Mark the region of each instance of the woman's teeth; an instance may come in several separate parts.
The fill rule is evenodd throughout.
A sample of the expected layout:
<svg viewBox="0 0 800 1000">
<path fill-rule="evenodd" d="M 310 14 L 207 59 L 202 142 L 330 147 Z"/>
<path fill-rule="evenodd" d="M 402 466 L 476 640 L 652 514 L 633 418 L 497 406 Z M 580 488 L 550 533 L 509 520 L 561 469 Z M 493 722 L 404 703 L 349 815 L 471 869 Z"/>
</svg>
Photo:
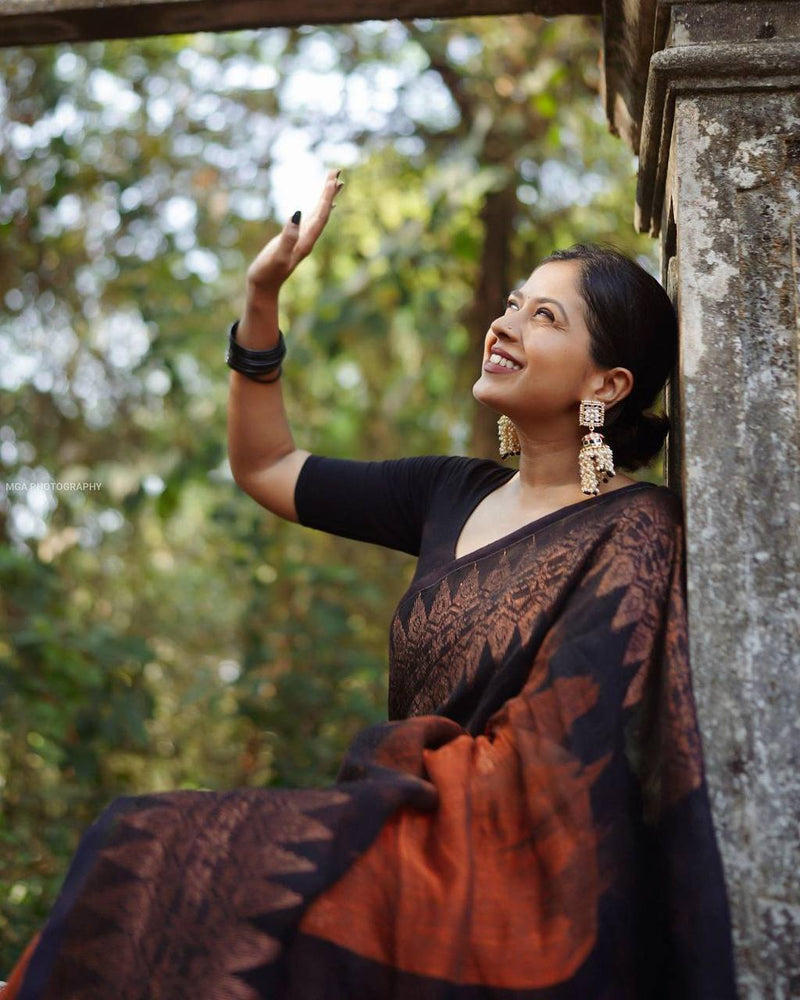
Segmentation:
<svg viewBox="0 0 800 1000">
<path fill-rule="evenodd" d="M 522 366 L 519 365 L 507 358 L 494 353 L 490 355 L 489 361 L 494 364 L 502 366 L 514 370 L 520 370 Z"/>
</svg>

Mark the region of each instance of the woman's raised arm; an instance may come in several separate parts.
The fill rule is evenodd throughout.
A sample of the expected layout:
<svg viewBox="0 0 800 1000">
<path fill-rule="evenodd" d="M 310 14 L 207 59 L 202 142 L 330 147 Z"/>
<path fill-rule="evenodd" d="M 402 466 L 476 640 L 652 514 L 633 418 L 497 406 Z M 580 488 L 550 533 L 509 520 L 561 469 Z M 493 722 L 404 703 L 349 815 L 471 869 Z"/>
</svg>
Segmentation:
<svg viewBox="0 0 800 1000">
<path fill-rule="evenodd" d="M 236 371 L 231 371 L 228 406 L 228 440 L 229 460 L 235 481 L 244 491 L 264 507 L 289 520 L 298 520 L 293 497 L 299 473 L 309 453 L 295 447 L 283 402 L 280 379 L 269 383 L 257 382 Z M 318 203 L 310 218 L 301 221 L 297 212 L 280 233 L 265 246 L 248 269 L 246 305 L 237 330 L 236 341 L 244 348 L 255 351 L 273 349 L 279 341 L 278 300 L 280 288 L 301 261 L 309 254 L 327 222 L 334 199 L 343 184 L 339 179 L 339 171 L 330 171 Z"/>
</svg>

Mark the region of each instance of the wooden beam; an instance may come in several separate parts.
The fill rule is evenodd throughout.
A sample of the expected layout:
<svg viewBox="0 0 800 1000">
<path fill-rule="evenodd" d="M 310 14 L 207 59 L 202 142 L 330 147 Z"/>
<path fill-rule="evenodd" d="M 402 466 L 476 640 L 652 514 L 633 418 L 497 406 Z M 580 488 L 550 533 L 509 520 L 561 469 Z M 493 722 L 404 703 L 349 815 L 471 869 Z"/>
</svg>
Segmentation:
<svg viewBox="0 0 800 1000">
<path fill-rule="evenodd" d="M 249 28 L 343 23 L 373 20 L 464 17 L 468 16 L 531 13 L 547 16 L 566 14 L 601 15 L 603 0 L 1 0 L 0 5 L 0 46 L 45 44 L 204 31 L 224 31 Z"/>
<path fill-rule="evenodd" d="M 611 130 L 625 141 L 634 153 L 639 153 L 640 131 L 651 55 L 664 46 L 669 25 L 669 2 L 661 3 L 656 0 L 605 0 L 603 23 L 604 27 L 604 71 L 602 75 L 604 100 Z"/>
</svg>

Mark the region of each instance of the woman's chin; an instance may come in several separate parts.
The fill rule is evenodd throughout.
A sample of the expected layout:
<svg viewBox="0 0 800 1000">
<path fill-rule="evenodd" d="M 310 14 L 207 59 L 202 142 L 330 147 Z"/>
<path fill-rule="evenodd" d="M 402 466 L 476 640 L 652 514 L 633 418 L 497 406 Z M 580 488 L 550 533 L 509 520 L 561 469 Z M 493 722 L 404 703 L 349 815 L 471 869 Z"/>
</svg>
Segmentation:
<svg viewBox="0 0 800 1000">
<path fill-rule="evenodd" d="M 499 395 L 488 382 L 483 373 L 473 385 L 472 392 L 475 400 L 485 406 L 497 412 L 502 412 L 502 402 L 498 397 Z"/>
</svg>

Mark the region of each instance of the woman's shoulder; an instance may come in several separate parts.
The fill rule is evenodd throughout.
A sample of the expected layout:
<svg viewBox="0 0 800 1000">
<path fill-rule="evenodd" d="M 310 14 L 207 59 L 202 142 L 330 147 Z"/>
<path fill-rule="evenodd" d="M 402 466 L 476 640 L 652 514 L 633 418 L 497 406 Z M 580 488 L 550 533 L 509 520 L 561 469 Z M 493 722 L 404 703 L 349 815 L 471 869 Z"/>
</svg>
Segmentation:
<svg viewBox="0 0 800 1000">
<path fill-rule="evenodd" d="M 671 487 L 642 480 L 632 482 L 608 495 L 614 499 L 615 522 L 621 526 L 659 527 L 666 530 L 673 530 L 677 527 L 682 527 L 684 522 L 682 499 L 679 493 Z"/>
<path fill-rule="evenodd" d="M 444 457 L 439 468 L 439 490 L 451 498 L 461 497 L 468 501 L 472 497 L 484 495 L 510 479 L 515 473 L 515 469 L 502 465 L 494 460 L 457 455 Z"/>
</svg>

